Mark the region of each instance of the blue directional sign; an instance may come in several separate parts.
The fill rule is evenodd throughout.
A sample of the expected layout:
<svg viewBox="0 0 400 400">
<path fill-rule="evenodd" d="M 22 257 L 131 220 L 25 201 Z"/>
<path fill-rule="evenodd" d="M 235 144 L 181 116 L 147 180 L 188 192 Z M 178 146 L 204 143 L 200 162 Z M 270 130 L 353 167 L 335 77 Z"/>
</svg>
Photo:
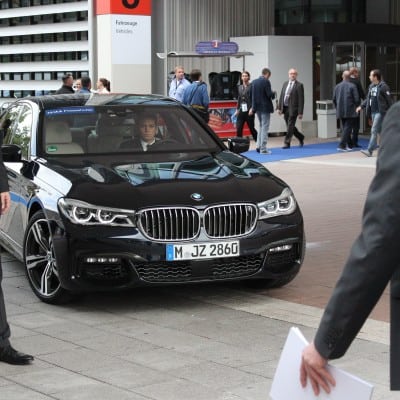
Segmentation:
<svg viewBox="0 0 400 400">
<path fill-rule="evenodd" d="M 195 51 L 199 54 L 236 54 L 239 48 L 238 44 L 234 42 L 226 42 L 215 40 L 210 41 L 201 41 L 196 44 Z"/>
</svg>

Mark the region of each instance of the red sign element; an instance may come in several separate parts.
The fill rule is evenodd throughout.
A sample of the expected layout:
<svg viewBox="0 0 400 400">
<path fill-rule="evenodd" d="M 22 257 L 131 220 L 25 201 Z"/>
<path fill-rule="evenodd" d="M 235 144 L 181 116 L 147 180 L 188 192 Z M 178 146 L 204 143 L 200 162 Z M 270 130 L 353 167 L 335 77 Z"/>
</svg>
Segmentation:
<svg viewBox="0 0 400 400">
<path fill-rule="evenodd" d="M 95 0 L 95 15 L 114 14 L 142 15 L 151 16 L 151 0 Z"/>
</svg>

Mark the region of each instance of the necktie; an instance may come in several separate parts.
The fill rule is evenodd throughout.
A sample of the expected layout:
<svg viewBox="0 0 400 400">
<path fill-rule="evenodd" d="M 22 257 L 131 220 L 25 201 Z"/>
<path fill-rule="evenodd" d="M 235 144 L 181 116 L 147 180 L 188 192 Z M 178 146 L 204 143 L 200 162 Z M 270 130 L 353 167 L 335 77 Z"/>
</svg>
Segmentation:
<svg viewBox="0 0 400 400">
<path fill-rule="evenodd" d="M 293 81 L 290 81 L 287 88 L 284 100 L 284 106 L 288 106 L 288 104 L 290 96 L 293 86 Z"/>
</svg>

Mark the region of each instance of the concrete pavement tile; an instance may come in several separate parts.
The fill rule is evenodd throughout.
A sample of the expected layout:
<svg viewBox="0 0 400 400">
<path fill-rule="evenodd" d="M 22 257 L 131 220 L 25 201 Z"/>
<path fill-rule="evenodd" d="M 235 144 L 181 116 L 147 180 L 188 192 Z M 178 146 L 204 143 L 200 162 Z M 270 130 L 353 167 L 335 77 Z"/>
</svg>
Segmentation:
<svg viewBox="0 0 400 400">
<path fill-rule="evenodd" d="M 209 339 L 191 334 L 175 330 L 170 328 L 166 328 L 140 321 L 128 320 L 126 322 L 100 326 L 98 327 L 106 331 L 139 339 L 157 346 L 184 352 L 194 348 L 198 348 L 209 342 Z"/>
<path fill-rule="evenodd" d="M 167 381 L 173 379 L 171 375 L 137 364 L 122 360 L 118 360 L 118 363 L 105 367 L 101 364 L 94 368 L 88 369 L 84 371 L 85 376 L 92 378 L 115 387 L 134 390 L 136 392 L 138 387 Z"/>
<path fill-rule="evenodd" d="M 127 353 L 127 355 L 122 357 L 123 359 L 160 371 L 168 371 L 172 369 L 184 367 L 188 365 L 195 365 L 203 362 L 203 360 L 197 357 L 190 356 L 179 352 L 162 348 L 157 348 L 147 351 L 143 351 L 139 353 Z"/>
<path fill-rule="evenodd" d="M 21 375 L 28 373 L 46 370 L 53 368 L 53 365 L 43 361 L 36 357 L 33 364 L 20 366 L 21 365 L 14 365 L 3 363 L 0 364 L 0 377 L 4 377 L 6 380 L 9 378 L 15 379 L 14 376 Z"/>
<path fill-rule="evenodd" d="M 79 388 L 83 393 L 86 387 L 98 383 L 94 380 L 81 375 L 61 368 L 53 367 L 54 368 L 38 371 L 31 371 L 8 378 L 16 383 L 23 382 L 24 387 L 30 388 L 41 393 L 49 395 L 62 392 L 65 390 L 70 390 L 73 388 Z"/>
<path fill-rule="evenodd" d="M 73 321 L 91 326 L 95 326 L 99 324 L 116 322 L 124 320 L 125 316 L 119 316 L 118 314 L 109 312 L 95 307 L 89 307 L 85 304 L 75 303 L 56 307 L 42 303 L 32 304 L 26 306 L 32 310 L 44 312 L 48 315 L 51 315 L 57 317 L 63 314 L 64 320 Z"/>
<path fill-rule="evenodd" d="M 60 322 L 56 322 L 50 325 L 42 326 L 35 328 L 35 332 L 40 332 L 52 337 L 55 338 L 66 341 L 76 343 L 82 340 L 90 338 L 94 340 L 96 336 L 99 336 L 103 334 L 101 331 L 85 324 L 67 320 Z"/>
<path fill-rule="evenodd" d="M 56 352 L 60 352 L 73 349 L 77 347 L 74 343 L 72 343 L 45 335 L 46 334 L 36 334 L 28 337 L 14 338 L 12 340 L 13 346 L 19 350 L 31 354 L 35 356 L 39 356 L 49 354 Z"/>
<path fill-rule="evenodd" d="M 95 337 L 76 341 L 79 346 L 94 350 L 111 356 L 126 356 L 131 354 L 133 355 L 144 352 L 160 348 L 144 341 L 133 338 L 119 335 L 115 333 L 111 335 L 107 332 L 99 331 L 99 335 Z"/>
<path fill-rule="evenodd" d="M 31 312 L 31 310 L 25 306 L 22 306 L 17 304 L 11 303 L 7 301 L 7 314 L 9 321 L 11 318 L 12 317 L 18 315 L 22 315 L 27 314 Z"/>
<path fill-rule="evenodd" d="M 240 399 L 247 400 L 265 400 L 269 398 L 269 393 L 272 383 L 272 379 L 262 379 L 259 381 L 244 384 L 239 386 L 230 388 L 228 392 L 240 397 Z M 292 400 L 291 398 L 287 400 Z"/>
<path fill-rule="evenodd" d="M 10 325 L 12 337 L 13 340 L 17 338 L 29 337 L 40 334 L 40 333 L 35 332 L 30 329 L 27 329 L 14 324 L 9 321 L 10 323 Z"/>
<path fill-rule="evenodd" d="M 44 327 L 58 323 L 62 323 L 64 318 L 51 315 L 49 315 L 43 312 L 34 312 L 30 311 L 23 315 L 16 315 L 9 318 L 10 322 L 22 327 L 29 329 L 33 329 L 41 327 Z"/>
<path fill-rule="evenodd" d="M 193 382 L 183 379 L 176 378 L 165 382 L 158 382 L 151 385 L 143 386 L 134 389 L 135 391 L 155 400 L 180 400 L 184 399 L 197 400 L 216 400 L 221 399 L 231 400 L 229 397 L 227 398 L 221 397 L 224 395 L 223 391 L 216 388 L 211 388 L 201 384 L 193 384 Z M 240 399 L 233 398 L 232 400 L 238 400 Z"/>
<path fill-rule="evenodd" d="M 262 362 L 255 363 L 242 366 L 239 367 L 240 370 L 246 372 L 256 375 L 262 376 L 271 380 L 274 376 L 279 359 L 279 356 L 278 358 Z"/>
<path fill-rule="evenodd" d="M 41 359 L 54 365 L 79 373 L 81 373 L 89 369 L 100 366 L 102 367 L 119 365 L 122 362 L 118 358 L 109 356 L 92 350 L 79 347 L 68 349 L 63 351 L 59 350 L 41 356 Z"/>
<path fill-rule="evenodd" d="M 20 386 L 16 384 L 11 384 L 11 385 L 0 387 L 0 398 L 6 400 L 54 400 L 54 398 L 30 389 L 26 387 Z"/>
<path fill-rule="evenodd" d="M 169 373 L 177 377 L 192 381 L 196 384 L 201 384 L 213 388 L 227 391 L 236 386 L 252 384 L 256 382 L 264 381 L 265 378 L 248 373 L 232 367 L 210 362 L 204 362 L 194 366 L 186 366 L 186 367 L 169 371 Z"/>
<path fill-rule="evenodd" d="M 144 397 L 139 394 L 129 391 L 122 389 L 117 388 L 103 383 L 93 382 L 92 384 L 84 386 L 83 391 L 81 387 L 75 387 L 71 389 L 66 389 L 61 392 L 57 392 L 53 394 L 54 398 L 61 400 L 149 400 L 149 397 Z"/>
</svg>

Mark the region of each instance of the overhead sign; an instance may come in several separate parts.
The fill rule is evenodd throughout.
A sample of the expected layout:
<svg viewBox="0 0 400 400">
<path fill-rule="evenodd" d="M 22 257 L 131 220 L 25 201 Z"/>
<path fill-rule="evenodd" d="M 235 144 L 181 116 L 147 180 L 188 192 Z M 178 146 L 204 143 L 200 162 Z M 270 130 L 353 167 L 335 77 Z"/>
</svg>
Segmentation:
<svg viewBox="0 0 400 400">
<path fill-rule="evenodd" d="M 230 54 L 236 54 L 239 48 L 238 44 L 234 42 L 226 42 L 215 40 L 211 41 L 201 41 L 196 44 L 195 51 L 199 54 L 214 54 L 218 55 L 219 54 L 223 55 Z"/>
</svg>

